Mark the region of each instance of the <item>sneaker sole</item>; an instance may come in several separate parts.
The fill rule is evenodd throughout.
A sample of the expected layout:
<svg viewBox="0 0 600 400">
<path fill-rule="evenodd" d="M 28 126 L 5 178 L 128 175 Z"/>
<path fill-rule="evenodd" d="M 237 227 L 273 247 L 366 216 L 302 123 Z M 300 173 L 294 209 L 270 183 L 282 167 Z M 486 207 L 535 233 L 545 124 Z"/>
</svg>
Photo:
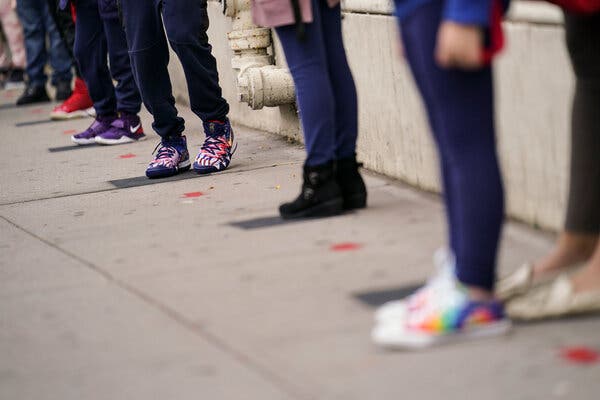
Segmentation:
<svg viewBox="0 0 600 400">
<path fill-rule="evenodd" d="M 282 218 L 287 220 L 294 219 L 324 217 L 339 215 L 343 212 L 343 199 L 339 198 L 322 203 L 294 214 L 280 214 Z"/>
<path fill-rule="evenodd" d="M 72 142 L 73 142 L 79 145 L 89 145 L 96 144 L 96 142 L 94 138 L 90 139 L 79 139 L 72 136 L 71 138 Z"/>
<path fill-rule="evenodd" d="M 80 110 L 69 113 L 63 112 L 51 112 L 49 117 L 53 120 L 68 120 L 75 119 L 84 118 L 92 116 L 92 112 L 89 110 L 93 110 L 93 108 L 85 110 Z"/>
<path fill-rule="evenodd" d="M 166 178 L 168 177 L 177 175 L 179 173 L 189 170 L 191 166 L 191 160 L 186 160 L 186 161 L 179 163 L 176 169 L 172 171 L 146 171 L 146 176 L 150 179 Z"/>
<path fill-rule="evenodd" d="M 221 172 L 225 170 L 229 167 L 229 164 L 223 168 L 217 169 L 215 167 L 209 166 L 197 166 L 194 162 L 193 168 L 194 172 L 195 172 L 200 175 L 204 175 L 214 173 Z"/>
<path fill-rule="evenodd" d="M 99 136 L 98 135 L 95 139 L 96 144 L 108 145 L 116 145 L 137 142 L 142 141 L 147 139 L 147 136 L 144 135 L 138 139 L 133 139 L 127 136 L 124 136 L 119 139 L 106 139 Z"/>
<path fill-rule="evenodd" d="M 468 331 L 451 334 L 435 336 L 412 334 L 408 334 L 402 335 L 402 338 L 378 338 L 374 331 L 371 338 L 375 344 L 383 348 L 390 350 L 420 350 L 436 346 L 462 342 L 466 341 L 491 338 L 505 335 L 512 329 L 512 323 L 506 320 L 483 327 L 479 327 Z"/>
</svg>

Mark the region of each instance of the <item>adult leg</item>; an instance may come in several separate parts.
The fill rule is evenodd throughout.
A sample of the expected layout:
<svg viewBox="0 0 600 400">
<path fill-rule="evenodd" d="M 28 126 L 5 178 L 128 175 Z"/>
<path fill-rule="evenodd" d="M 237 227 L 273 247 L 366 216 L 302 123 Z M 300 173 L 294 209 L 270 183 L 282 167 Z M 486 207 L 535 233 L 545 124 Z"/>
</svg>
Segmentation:
<svg viewBox="0 0 600 400">
<path fill-rule="evenodd" d="M 98 116 L 108 116 L 116 114 L 116 99 L 112 79 L 108 67 L 108 59 L 107 42 L 103 22 L 100 17 L 97 0 L 78 0 L 76 4 L 78 19 L 76 26 L 76 35 L 74 47 L 74 52 L 91 97 L 94 103 L 94 107 Z"/>
<path fill-rule="evenodd" d="M 50 63 L 53 70 L 51 82 L 55 86 L 61 83 L 69 82 L 69 87 L 72 79 L 72 69 L 73 62 L 59 32 L 54 19 L 52 16 L 49 5 L 47 1 L 40 1 L 39 6 L 42 13 L 46 32 L 48 36 L 49 44 Z"/>
<path fill-rule="evenodd" d="M 323 36 L 328 68 L 328 73 L 331 84 L 335 105 L 335 139 L 336 179 L 340 187 L 344 200 L 344 208 L 348 210 L 366 207 L 367 197 L 367 190 L 359 171 L 359 165 L 356 159 L 356 145 L 358 130 L 357 99 L 356 90 L 353 77 L 347 61 L 342 35 L 340 5 L 330 8 L 325 1 L 313 1 L 313 9 L 319 7 L 321 14 L 321 27 L 323 31 Z"/>
<path fill-rule="evenodd" d="M 208 40 L 207 31 L 209 24 L 206 0 L 168 0 L 163 3 L 163 15 L 165 27 L 170 44 L 180 60 L 184 70 L 189 93 L 191 109 L 196 114 L 205 122 L 211 120 L 224 121 L 229 111 L 229 105 L 223 97 L 219 81 L 216 60 L 211 52 L 212 48 Z"/>
<path fill-rule="evenodd" d="M 26 70 L 28 78 L 28 84 L 33 87 L 40 87 L 45 86 L 47 79 L 44 70 L 47 61 L 46 42 L 46 34 L 43 14 L 42 13 L 41 3 L 46 4 L 38 0 L 19 0 L 17 3 L 17 10 L 23 29 L 25 41 L 26 55 L 27 60 L 26 65 Z"/>
<path fill-rule="evenodd" d="M 336 103 L 333 86 L 330 77 L 321 14 L 321 7 L 317 6 L 313 10 L 313 22 L 306 25 L 305 40 L 299 41 L 296 35 L 296 26 L 287 26 L 275 28 L 281 41 L 288 65 L 294 81 L 305 141 L 307 156 L 305 164 L 309 166 L 320 165 L 335 159 L 336 125 Z M 313 2 L 314 6 L 318 2 Z"/>
<path fill-rule="evenodd" d="M 358 130 L 357 99 L 355 84 L 347 59 L 343 41 L 340 10 L 340 5 L 330 8 L 325 1 L 317 2 L 321 9 L 323 35 L 326 52 L 328 70 L 335 103 L 335 131 L 336 139 L 335 148 L 336 158 L 341 159 L 354 156 L 356 149 L 356 143 Z"/>
<path fill-rule="evenodd" d="M 106 37 L 110 62 L 110 72 L 113 78 L 117 83 L 114 89 L 116 96 L 116 107 L 118 111 L 132 115 L 139 113 L 141 106 L 141 97 L 133 76 L 125 33 L 119 19 L 116 0 L 102 0 L 98 2 L 103 26 Z"/>
<path fill-rule="evenodd" d="M 303 173 L 304 181 L 300 195 L 294 201 L 280 205 L 280 213 L 283 218 L 299 218 L 331 215 L 340 212 L 344 205 L 343 195 L 334 173 L 335 147 L 336 134 L 335 129 L 335 101 L 328 66 L 319 0 L 313 0 L 313 22 L 306 25 L 305 39 L 301 41 L 297 38 L 295 25 L 276 28 L 284 50 L 287 62 L 295 84 L 307 155 Z"/>
<path fill-rule="evenodd" d="M 571 150 L 570 183 L 565 225 L 552 250 L 534 265 L 533 278 L 536 279 L 574 267 L 579 263 L 588 260 L 592 255 L 598 241 L 600 222 L 600 185 L 591 183 L 600 182 L 600 128 L 600 115 L 597 111 L 600 105 L 600 14 L 586 16 L 565 13 L 566 41 L 576 77 L 576 85 L 572 108 L 571 125 Z"/>
<path fill-rule="evenodd" d="M 575 289 L 579 291 L 600 289 L 600 243 L 598 239 L 600 231 L 600 143 L 600 90 L 600 13 L 590 16 L 581 16 L 566 14 L 565 20 L 567 43 L 570 56 L 577 79 L 575 95 L 573 103 L 571 132 L 572 136 L 571 168 L 569 198 L 565 227 L 566 231 L 585 235 L 596 240 L 596 250 L 586 266 L 573 277 Z"/>
<path fill-rule="evenodd" d="M 75 75 L 79 78 L 81 78 L 81 74 L 74 54 L 75 26 L 70 6 L 63 10 L 59 8 L 59 0 L 48 0 L 50 11 L 63 42 L 72 61 L 72 64 L 75 70 Z"/>
<path fill-rule="evenodd" d="M 495 145 L 493 90 L 491 68 L 487 67 L 472 72 L 439 68 L 434 58 L 435 39 L 442 11 L 442 2 L 434 2 L 424 7 L 428 21 L 410 20 L 410 27 L 402 27 L 407 49 L 416 42 L 415 49 L 420 49 L 418 53 L 409 55 L 411 66 L 427 102 L 434 102 L 436 106 L 428 109 L 436 134 L 436 139 L 441 154 L 442 168 L 446 169 L 447 189 L 451 190 L 452 204 L 446 204 L 452 216 L 450 220 L 454 226 L 450 228 L 451 241 L 456 257 L 457 277 L 463 284 L 488 291 L 493 288 L 497 250 L 503 217 L 503 192 Z"/>
<path fill-rule="evenodd" d="M 133 74 L 143 100 L 146 107 L 154 117 L 153 129 L 163 138 L 178 138 L 184 130 L 184 119 L 178 116 L 168 71 L 169 53 L 167 41 L 164 33 L 161 15 L 161 2 L 157 0 L 149 0 L 141 2 L 137 0 L 121 0 L 121 4 Z M 189 19 L 197 24 L 197 20 Z M 189 15 L 186 10 L 183 15 Z"/>
<path fill-rule="evenodd" d="M 440 166 L 439 167 L 443 188 L 443 196 L 445 204 L 447 227 L 448 245 L 453 254 L 460 245 L 460 236 L 457 231 L 456 202 L 456 192 L 458 188 L 452 181 L 452 171 L 448 166 L 450 157 L 446 147 L 441 144 L 440 137 L 443 121 L 439 119 L 441 105 L 438 101 L 434 86 L 430 82 L 426 73 L 419 72 L 422 68 L 433 69 L 439 69 L 436 63 L 432 61 L 429 52 L 436 46 L 439 21 L 439 16 L 434 14 L 431 29 L 421 29 L 424 21 L 410 23 L 410 29 L 401 29 L 404 50 L 406 54 L 406 59 L 412 70 L 414 78 L 426 107 L 428 121 L 438 152 Z"/>
<path fill-rule="evenodd" d="M 576 89 L 573 103 L 571 132 L 572 136 L 571 168 L 569 198 L 565 227 L 566 231 L 594 235 L 600 234 L 600 112 L 600 46 L 600 13 L 590 16 L 579 16 L 567 14 L 565 19 L 567 36 L 567 43 L 570 56 L 576 76 Z"/>
</svg>

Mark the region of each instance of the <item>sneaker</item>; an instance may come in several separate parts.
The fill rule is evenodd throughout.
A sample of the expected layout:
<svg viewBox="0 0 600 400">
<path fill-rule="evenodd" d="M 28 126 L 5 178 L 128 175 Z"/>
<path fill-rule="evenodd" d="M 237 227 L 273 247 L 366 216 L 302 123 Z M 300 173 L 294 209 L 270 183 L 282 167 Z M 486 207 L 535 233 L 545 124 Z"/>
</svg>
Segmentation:
<svg viewBox="0 0 600 400">
<path fill-rule="evenodd" d="M 56 89 L 55 100 L 58 101 L 64 101 L 68 99 L 72 94 L 71 83 L 71 81 L 60 81 L 55 84 Z"/>
<path fill-rule="evenodd" d="M 405 299 L 397 300 L 388 302 L 379 307 L 375 314 L 375 321 L 380 322 L 388 320 L 396 320 L 404 318 L 409 310 L 413 310 L 422 307 L 431 296 L 429 292 L 435 292 L 454 284 L 455 276 L 455 257 L 451 250 L 445 247 L 442 247 L 435 251 L 433 258 L 433 263 L 435 267 L 434 273 L 428 280 L 426 284 Z"/>
<path fill-rule="evenodd" d="M 80 78 L 76 78 L 74 89 L 70 97 L 61 104 L 54 108 L 49 117 L 54 120 L 65 120 L 86 117 L 95 115 L 93 107 L 93 102 L 89 94 L 84 81 Z"/>
<path fill-rule="evenodd" d="M 50 99 L 44 86 L 36 86 L 28 85 L 23 93 L 17 100 L 16 105 L 19 106 L 32 104 L 45 102 L 49 102 Z"/>
<path fill-rule="evenodd" d="M 185 135 L 174 139 L 163 139 L 157 146 L 156 156 L 150 163 L 146 171 L 146 176 L 149 178 L 160 178 L 175 175 L 181 171 L 189 170 L 190 165 L 189 153 L 187 147 L 187 141 Z"/>
<path fill-rule="evenodd" d="M 4 87 L 6 90 L 19 89 L 25 87 L 24 70 L 20 68 L 14 68 L 8 72 L 7 77 L 4 83 Z"/>
<path fill-rule="evenodd" d="M 404 318 L 379 322 L 372 331 L 372 339 L 374 343 L 385 348 L 402 349 L 420 349 L 455 341 L 503 335 L 510 330 L 511 324 L 504 314 L 504 309 L 501 303 L 495 300 L 486 302 L 478 302 L 470 299 L 466 287 L 454 279 L 454 285 L 447 285 L 444 289 L 430 290 L 424 292 L 429 297 L 420 308 L 408 309 Z"/>
<path fill-rule="evenodd" d="M 199 174 L 205 174 L 225 170 L 229 165 L 237 146 L 233 147 L 234 143 L 234 134 L 230 123 L 227 119 L 223 122 L 217 121 L 204 122 L 204 127 L 206 138 L 193 164 L 193 169 Z"/>
<path fill-rule="evenodd" d="M 112 145 L 128 143 L 145 140 L 146 139 L 139 116 L 121 113 L 119 117 L 112 122 L 110 129 L 99 135 L 97 135 L 95 139 L 96 143 L 106 145 Z"/>
<path fill-rule="evenodd" d="M 111 128 L 112 122 L 117 118 L 114 116 L 101 116 L 96 118 L 89 128 L 82 132 L 71 137 L 71 140 L 75 143 L 79 145 L 86 145 L 95 144 L 95 137 L 107 131 Z"/>
</svg>

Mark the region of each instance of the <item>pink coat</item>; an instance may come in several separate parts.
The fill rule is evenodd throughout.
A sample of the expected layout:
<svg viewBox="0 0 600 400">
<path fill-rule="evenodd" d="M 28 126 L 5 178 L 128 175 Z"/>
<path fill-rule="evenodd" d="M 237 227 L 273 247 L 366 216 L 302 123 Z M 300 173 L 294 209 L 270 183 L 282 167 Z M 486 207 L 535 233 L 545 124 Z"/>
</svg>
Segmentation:
<svg viewBox="0 0 600 400">
<path fill-rule="evenodd" d="M 251 0 L 252 4 L 252 11 L 254 24 L 265 27 L 276 27 L 280 26 L 291 25 L 295 23 L 294 15 L 292 7 L 291 0 Z M 305 23 L 309 23 L 313 21 L 312 13 L 311 0 L 298 0 L 300 7 L 302 18 Z M 336 6 L 341 0 L 326 0 L 330 7 Z"/>
</svg>

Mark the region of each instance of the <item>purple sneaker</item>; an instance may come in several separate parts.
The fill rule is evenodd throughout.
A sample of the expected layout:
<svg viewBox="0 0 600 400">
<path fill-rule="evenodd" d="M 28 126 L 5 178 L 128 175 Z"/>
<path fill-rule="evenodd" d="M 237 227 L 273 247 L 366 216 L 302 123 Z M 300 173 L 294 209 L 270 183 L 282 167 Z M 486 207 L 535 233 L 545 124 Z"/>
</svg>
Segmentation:
<svg viewBox="0 0 600 400">
<path fill-rule="evenodd" d="M 102 134 L 108 131 L 111 127 L 112 122 L 117 118 L 114 116 L 98 116 L 94 121 L 87 130 L 78 134 L 71 136 L 71 140 L 75 143 L 79 145 L 85 145 L 96 144 L 95 140 L 97 136 Z"/>
<path fill-rule="evenodd" d="M 143 130 L 140 118 L 136 115 L 121 113 L 121 115 L 112 122 L 110 129 L 95 137 L 95 142 L 99 144 L 108 145 L 112 145 L 128 143 L 144 140 L 147 138 Z"/>
</svg>

